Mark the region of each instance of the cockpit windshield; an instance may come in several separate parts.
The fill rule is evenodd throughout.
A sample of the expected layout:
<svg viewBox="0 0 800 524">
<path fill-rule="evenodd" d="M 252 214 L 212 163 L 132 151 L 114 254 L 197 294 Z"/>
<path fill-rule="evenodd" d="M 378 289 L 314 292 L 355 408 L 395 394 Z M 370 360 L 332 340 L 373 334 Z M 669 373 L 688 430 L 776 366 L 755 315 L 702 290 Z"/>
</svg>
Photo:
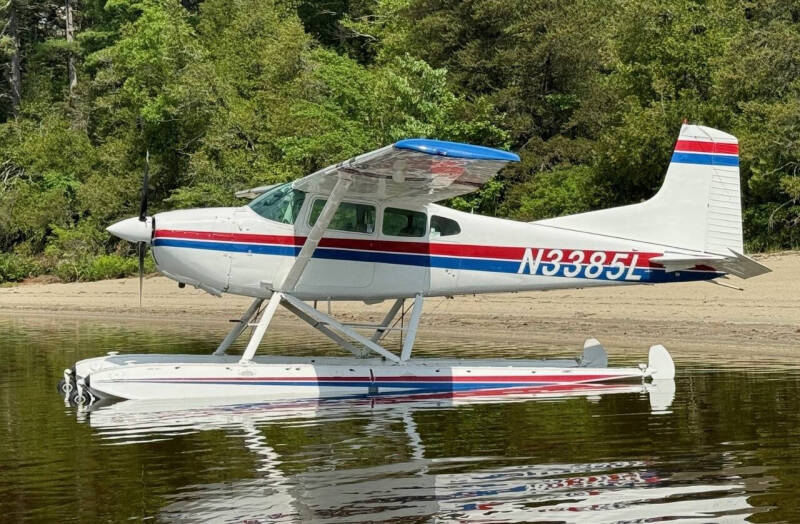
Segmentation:
<svg viewBox="0 0 800 524">
<path fill-rule="evenodd" d="M 287 224 L 294 224 L 297 217 L 303 204 L 306 193 L 292 188 L 292 183 L 286 183 L 270 189 L 263 194 L 253 200 L 248 204 L 250 208 L 263 217 L 270 220 Z"/>
</svg>

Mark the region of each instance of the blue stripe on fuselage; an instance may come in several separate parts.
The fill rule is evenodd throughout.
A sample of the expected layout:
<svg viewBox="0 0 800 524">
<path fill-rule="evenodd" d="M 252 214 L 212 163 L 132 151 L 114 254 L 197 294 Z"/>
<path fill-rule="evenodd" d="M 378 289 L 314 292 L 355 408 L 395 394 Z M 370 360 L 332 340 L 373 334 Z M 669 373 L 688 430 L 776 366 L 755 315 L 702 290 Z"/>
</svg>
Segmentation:
<svg viewBox="0 0 800 524">
<path fill-rule="evenodd" d="M 317 248 L 312 258 L 333 260 L 380 263 L 446 269 L 478 271 L 511 274 L 517 274 L 522 261 L 473 258 L 467 258 L 414 254 L 328 248 Z M 586 276 L 587 265 L 580 266 L 576 275 L 572 275 L 576 269 L 575 265 L 561 263 L 557 271 L 550 275 L 554 268 L 552 263 L 541 262 L 533 275 L 626 282 L 662 283 L 706 280 L 718 277 L 721 273 L 706 271 L 683 271 L 666 273 L 663 269 L 635 268 L 633 272 L 640 280 L 627 280 L 623 277 L 610 278 L 609 274 L 616 274 L 620 269 L 605 266 L 599 276 L 592 278 Z M 161 238 L 156 238 L 153 245 L 157 247 L 173 247 L 256 254 L 287 256 L 297 256 L 301 248 L 296 246 L 205 241 Z M 530 274 L 530 268 L 526 266 L 526 275 Z M 571 273 L 568 277 L 565 272 Z"/>
</svg>

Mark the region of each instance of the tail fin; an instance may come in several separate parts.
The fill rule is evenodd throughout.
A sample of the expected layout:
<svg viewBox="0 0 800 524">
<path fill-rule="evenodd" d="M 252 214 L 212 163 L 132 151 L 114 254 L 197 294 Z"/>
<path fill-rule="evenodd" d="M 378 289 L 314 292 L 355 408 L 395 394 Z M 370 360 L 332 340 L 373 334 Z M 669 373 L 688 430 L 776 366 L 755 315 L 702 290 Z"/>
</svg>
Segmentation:
<svg viewBox="0 0 800 524">
<path fill-rule="evenodd" d="M 683 124 L 663 185 L 654 197 L 643 203 L 538 221 L 538 224 L 656 244 L 665 247 L 724 256 L 743 252 L 738 149 L 738 141 L 734 136 L 708 127 Z"/>
</svg>

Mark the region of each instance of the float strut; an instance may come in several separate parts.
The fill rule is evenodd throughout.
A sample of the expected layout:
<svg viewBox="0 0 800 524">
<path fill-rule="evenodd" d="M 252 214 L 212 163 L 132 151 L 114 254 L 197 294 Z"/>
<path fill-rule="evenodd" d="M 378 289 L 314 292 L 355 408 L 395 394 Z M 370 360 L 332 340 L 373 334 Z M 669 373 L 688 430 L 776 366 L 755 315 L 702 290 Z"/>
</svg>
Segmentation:
<svg viewBox="0 0 800 524">
<path fill-rule="evenodd" d="M 409 360 L 414 343 L 422 311 L 424 301 L 424 297 L 418 293 L 415 297 L 412 311 L 408 326 L 406 329 L 400 360 L 403 362 Z"/>
<path fill-rule="evenodd" d="M 390 325 L 402 307 L 404 302 L 404 299 L 397 299 L 386 315 L 381 324 L 376 330 L 370 339 L 374 342 L 379 342 L 386 334 L 389 330 Z"/>
<path fill-rule="evenodd" d="M 284 296 L 281 292 L 273 292 L 269 302 L 264 310 L 262 315 L 258 322 L 254 331 L 239 362 L 241 364 L 249 363 L 252 359 L 272 319 L 276 310 Z"/>
<path fill-rule="evenodd" d="M 316 321 L 326 325 L 344 334 L 368 349 L 393 362 L 399 362 L 400 358 L 374 342 L 349 327 L 344 325 L 333 318 L 321 312 L 306 304 L 292 295 L 287 294 L 283 296 L 287 302 Z"/>
<path fill-rule="evenodd" d="M 349 351 L 358 358 L 364 358 L 370 354 L 366 351 L 358 348 L 331 330 L 324 324 L 318 320 L 313 318 L 294 306 L 285 299 L 282 303 L 283 306 L 302 320 L 306 322 L 345 349 Z"/>
<path fill-rule="evenodd" d="M 213 353 L 213 355 L 218 356 L 225 355 L 227 350 L 230 346 L 241 334 L 247 327 L 251 319 L 257 312 L 264 300 L 263 298 L 256 298 L 248 308 L 237 324 L 229 333 Z"/>
</svg>

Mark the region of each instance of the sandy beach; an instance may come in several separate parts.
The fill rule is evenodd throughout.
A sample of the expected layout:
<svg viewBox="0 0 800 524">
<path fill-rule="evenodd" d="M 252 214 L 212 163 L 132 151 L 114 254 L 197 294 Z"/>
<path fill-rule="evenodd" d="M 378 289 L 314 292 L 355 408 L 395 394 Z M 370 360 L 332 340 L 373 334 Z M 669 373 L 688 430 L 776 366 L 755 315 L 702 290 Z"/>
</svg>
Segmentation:
<svg viewBox="0 0 800 524">
<path fill-rule="evenodd" d="M 800 350 L 800 252 L 757 256 L 774 272 L 748 280 L 733 278 L 724 282 L 744 288 L 740 291 L 706 283 L 693 283 L 457 297 L 453 299 L 435 298 L 426 301 L 418 346 L 447 340 L 455 348 L 461 343 L 496 345 L 503 348 L 520 348 L 526 355 L 577 349 L 587 336 L 597 337 L 613 355 L 642 354 L 651 343 L 663 343 L 677 359 L 703 360 L 718 358 L 741 363 L 767 361 L 794 365 Z M 138 278 L 82 283 L 26 283 L 0 289 L 0 316 L 84 318 L 105 322 L 145 322 L 167 330 L 178 321 L 184 326 L 192 323 L 219 330 L 220 339 L 230 327 L 228 319 L 238 318 L 250 302 L 249 298 L 226 295 L 221 299 L 191 288 L 179 289 L 175 282 L 160 276 L 151 276 L 145 279 L 143 309 L 138 309 Z M 333 302 L 332 313 L 349 321 L 378 321 L 390 303 L 371 306 L 358 302 Z M 282 329 L 311 329 L 281 310 L 275 323 Z"/>
</svg>

